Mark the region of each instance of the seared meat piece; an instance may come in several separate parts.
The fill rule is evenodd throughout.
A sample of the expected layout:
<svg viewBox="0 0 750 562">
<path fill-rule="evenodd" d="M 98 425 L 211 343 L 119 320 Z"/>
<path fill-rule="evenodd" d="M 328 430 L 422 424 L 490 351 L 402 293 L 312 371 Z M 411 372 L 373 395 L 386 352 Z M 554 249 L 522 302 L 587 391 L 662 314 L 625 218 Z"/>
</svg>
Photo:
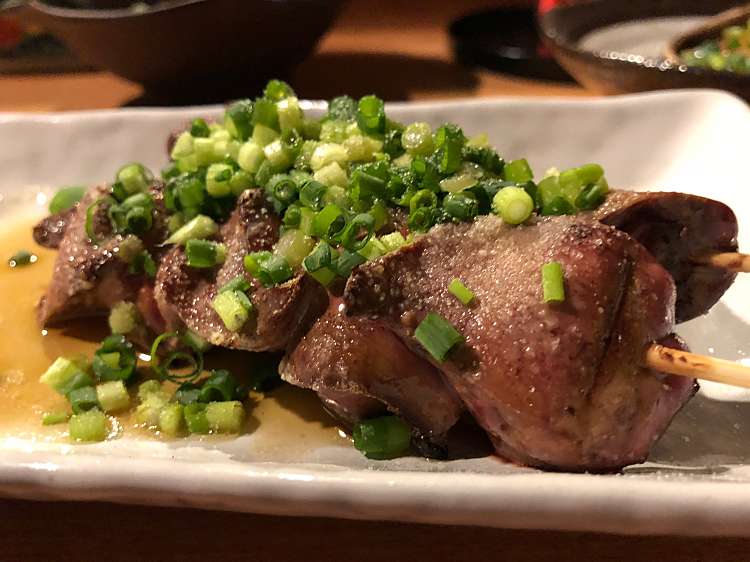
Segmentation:
<svg viewBox="0 0 750 562">
<path fill-rule="evenodd" d="M 351 392 L 340 391 L 328 389 L 320 389 L 317 393 L 327 411 L 346 429 L 350 431 L 356 423 L 362 420 L 371 418 L 386 414 L 387 410 L 383 403 L 375 399 L 364 395 Z"/>
<path fill-rule="evenodd" d="M 326 292 L 318 282 L 306 275 L 299 275 L 280 285 L 265 289 L 245 273 L 243 259 L 247 253 L 271 249 L 278 238 L 280 220 L 271 210 L 262 191 L 257 189 L 244 192 L 240 197 L 236 208 L 227 223 L 222 226 L 217 239 L 227 245 L 226 262 L 219 268 L 205 270 L 192 268 L 187 265 L 184 248 L 174 247 L 164 256 L 157 272 L 155 296 L 160 312 L 170 328 L 178 328 L 183 325 L 213 344 L 236 349 L 255 351 L 284 350 L 290 342 L 295 342 L 324 310 L 327 302 Z M 251 317 L 239 333 L 228 331 L 210 304 L 221 287 L 239 275 L 246 276 L 255 289 L 250 296 L 254 309 Z"/>
<path fill-rule="evenodd" d="M 456 423 L 463 409 L 454 392 L 444 382 L 439 372 L 429 363 L 412 352 L 382 323 L 371 321 L 364 317 L 350 318 L 343 313 L 343 304 L 340 299 L 331 299 L 328 309 L 280 365 L 280 375 L 289 383 L 318 391 L 332 391 L 352 393 L 377 399 L 388 407 L 391 412 L 399 415 L 422 434 L 429 437 L 442 435 Z"/>
<path fill-rule="evenodd" d="M 594 218 L 628 233 L 640 242 L 673 277 L 677 287 L 676 322 L 683 322 L 706 313 L 715 304 L 734 281 L 736 274 L 726 270 L 699 263 L 700 258 L 716 253 L 737 251 L 737 220 L 731 208 L 717 201 L 684 193 L 662 192 L 637 192 L 617 191 L 610 194 L 606 202 L 591 214 Z"/>
<path fill-rule="evenodd" d="M 70 221 L 76 213 L 76 206 L 71 208 L 48 216 L 41 220 L 33 229 L 33 235 L 35 242 L 41 246 L 54 249 L 58 248 L 64 236 L 67 227 Z"/>
<path fill-rule="evenodd" d="M 132 274 L 128 272 L 128 264 L 118 257 L 119 247 L 123 240 L 122 236 L 114 234 L 107 213 L 106 204 L 98 205 L 94 215 L 93 228 L 100 242 L 95 245 L 88 237 L 85 228 L 87 210 L 93 202 L 109 194 L 108 186 L 98 186 L 89 190 L 72 212 L 60 244 L 50 285 L 38 306 L 37 315 L 39 323 L 44 327 L 74 318 L 106 314 L 113 305 L 122 300 L 133 300 L 146 279 L 143 274 Z M 164 213 L 160 186 L 156 185 L 151 191 L 154 201 L 154 225 L 143 239 L 146 249 L 154 249 L 156 244 L 162 240 L 166 231 L 163 219 Z"/>
<path fill-rule="evenodd" d="M 436 363 L 478 423 L 489 433 L 500 456 L 528 465 L 567 470 L 613 470 L 645 459 L 650 447 L 696 388 L 692 380 L 660 374 L 640 365 L 647 344 L 669 336 L 673 325 L 674 285 L 668 273 L 636 242 L 626 234 L 599 223 L 584 224 L 566 216 L 543 219 L 536 226 L 510 227 L 491 215 L 469 224 L 439 226 L 409 246 L 359 267 L 349 280 L 344 297 L 348 313 L 382 319 L 415 351 L 426 354 L 412 334 L 419 323 L 430 310 L 443 316 L 465 336 L 467 343 L 454 351 L 444 363 Z M 540 268 L 548 261 L 559 261 L 565 270 L 566 300 L 558 305 L 543 303 Z M 447 291 L 451 279 L 459 278 L 477 295 L 474 305 L 465 307 Z"/>
</svg>

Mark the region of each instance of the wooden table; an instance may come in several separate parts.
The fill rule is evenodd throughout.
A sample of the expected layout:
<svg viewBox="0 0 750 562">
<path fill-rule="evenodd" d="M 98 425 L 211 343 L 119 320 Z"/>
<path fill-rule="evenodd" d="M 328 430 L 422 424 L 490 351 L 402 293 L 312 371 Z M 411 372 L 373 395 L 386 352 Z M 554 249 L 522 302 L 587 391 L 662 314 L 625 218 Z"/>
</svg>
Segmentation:
<svg viewBox="0 0 750 562">
<path fill-rule="evenodd" d="M 286 518 L 191 510 L 124 506 L 95 503 L 42 503 L 0 500 L 0 560 L 187 560 L 322 561 L 345 560 L 349 562 L 420 560 L 455 562 L 463 560 L 511 560 L 517 562 L 547 560 L 570 562 L 637 560 L 750 561 L 750 543 L 736 539 L 643 538 L 555 532 L 526 532 L 464 527 L 448 527 L 308 518 Z M 571 96 L 592 95 L 576 85 L 543 83 L 481 71 L 473 72 L 452 63 L 445 25 L 461 13 L 494 3 L 480 0 L 406 3 L 393 0 L 382 2 L 352 1 L 312 58 L 303 62 L 294 74 L 293 85 L 306 97 L 326 97 L 346 91 L 356 95 L 376 91 L 389 99 L 416 99 L 498 95 Z M 0 77 L 0 111 L 49 111 L 116 107 L 138 98 L 141 88 L 104 72 L 80 75 Z"/>
</svg>

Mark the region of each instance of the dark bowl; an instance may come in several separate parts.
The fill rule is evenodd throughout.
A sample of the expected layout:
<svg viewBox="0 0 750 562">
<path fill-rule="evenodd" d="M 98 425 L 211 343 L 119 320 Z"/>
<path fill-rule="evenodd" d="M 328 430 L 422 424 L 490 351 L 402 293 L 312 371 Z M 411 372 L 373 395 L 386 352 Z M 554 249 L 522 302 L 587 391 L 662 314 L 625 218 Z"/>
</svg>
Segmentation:
<svg viewBox="0 0 750 562">
<path fill-rule="evenodd" d="M 161 2 L 140 13 L 125 9 L 80 9 L 60 7 L 33 0 L 22 9 L 21 17 L 44 27 L 64 41 L 81 60 L 96 67 L 107 69 L 125 78 L 142 84 L 149 92 L 184 99 L 217 99 L 240 95 L 271 77 L 282 76 L 309 54 L 337 15 L 343 0 L 175 0 Z"/>
<path fill-rule="evenodd" d="M 741 4 L 736 0 L 598 0 L 591 2 L 555 8 L 539 18 L 540 31 L 546 44 L 560 63 L 579 83 L 596 92 L 608 94 L 627 93 L 670 88 L 722 88 L 750 101 L 750 77 L 727 72 L 716 72 L 711 70 L 688 67 L 663 57 L 647 57 L 615 51 L 590 51 L 581 47 L 580 42 L 589 33 L 615 24 L 633 22 L 653 18 L 677 16 L 711 16 Z M 665 47 L 670 38 L 665 38 Z"/>
</svg>

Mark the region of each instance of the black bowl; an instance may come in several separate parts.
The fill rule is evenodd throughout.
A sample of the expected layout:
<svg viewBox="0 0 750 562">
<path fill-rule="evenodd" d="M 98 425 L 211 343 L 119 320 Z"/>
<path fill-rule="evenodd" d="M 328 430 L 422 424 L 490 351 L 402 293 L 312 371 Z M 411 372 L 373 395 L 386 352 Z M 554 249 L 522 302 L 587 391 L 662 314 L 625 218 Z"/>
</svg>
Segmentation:
<svg viewBox="0 0 750 562">
<path fill-rule="evenodd" d="M 80 9 L 54 6 L 37 0 L 31 0 L 21 13 L 21 17 L 43 26 L 64 41 L 81 60 L 96 67 L 107 69 L 125 78 L 142 84 L 149 92 L 187 100 L 223 99 L 246 92 L 272 76 L 283 76 L 296 64 L 307 56 L 338 13 L 343 0 L 174 0 L 161 2 L 142 12 L 125 9 Z"/>
<path fill-rule="evenodd" d="M 664 57 L 645 57 L 622 52 L 604 51 L 595 52 L 584 49 L 580 43 L 587 34 L 611 25 L 653 18 L 676 16 L 712 16 L 719 12 L 739 5 L 738 0 L 627 0 L 598 0 L 591 2 L 554 8 L 539 18 L 539 26 L 545 42 L 561 65 L 583 85 L 597 92 L 608 94 L 625 93 L 674 88 L 722 88 L 750 101 L 750 77 L 726 72 L 719 72 L 685 66 Z M 665 46 L 669 39 L 665 37 Z"/>
</svg>

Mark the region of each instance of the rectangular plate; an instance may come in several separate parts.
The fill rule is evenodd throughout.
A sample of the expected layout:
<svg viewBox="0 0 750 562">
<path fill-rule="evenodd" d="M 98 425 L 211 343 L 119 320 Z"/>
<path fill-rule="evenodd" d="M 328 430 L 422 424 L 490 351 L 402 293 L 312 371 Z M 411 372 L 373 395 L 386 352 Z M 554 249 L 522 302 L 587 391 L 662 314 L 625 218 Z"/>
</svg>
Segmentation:
<svg viewBox="0 0 750 562">
<path fill-rule="evenodd" d="M 602 531 L 626 533 L 750 534 L 750 393 L 707 383 L 699 395 L 680 413 L 646 464 L 630 467 L 618 475 L 582 475 L 545 473 L 513 466 L 491 458 L 441 462 L 413 458 L 368 462 L 349 445 L 309 447 L 281 440 L 272 450 L 257 446 L 255 433 L 231 440 L 162 442 L 123 438 L 99 444 L 74 446 L 14 438 L 0 440 L 0 493 L 8 496 L 41 499 L 97 500 L 198 507 L 292 515 L 313 515 L 507 527 Z M 539 176 L 549 166 L 564 168 L 590 161 L 604 164 L 610 184 L 623 188 L 677 190 L 713 197 L 731 205 L 743 224 L 750 223 L 747 167 L 750 109 L 731 95 L 709 91 L 680 91 L 582 101 L 511 99 L 393 104 L 389 114 L 402 121 L 457 122 L 471 135 L 484 131 L 505 158 L 527 157 Z M 219 108 L 138 109 L 43 115 L 0 114 L 0 206 L 7 213 L 18 209 L 18 200 L 34 206 L 35 194 L 52 186 L 107 181 L 122 163 L 135 160 L 157 169 L 165 163 L 165 138 L 195 116 L 216 117 Z M 740 361 L 750 349 L 750 308 L 744 295 L 750 294 L 748 275 L 742 276 L 711 314 L 678 327 L 694 350 Z M 750 248 L 747 230 L 742 229 L 740 247 Z"/>
</svg>

